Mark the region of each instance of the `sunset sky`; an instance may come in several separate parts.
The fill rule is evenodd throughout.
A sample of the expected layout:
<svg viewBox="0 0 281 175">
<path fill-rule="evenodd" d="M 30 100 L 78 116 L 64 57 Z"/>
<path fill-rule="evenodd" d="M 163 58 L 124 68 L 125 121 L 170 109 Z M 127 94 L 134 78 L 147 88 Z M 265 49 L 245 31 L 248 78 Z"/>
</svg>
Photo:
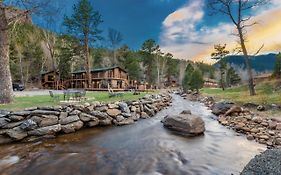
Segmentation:
<svg viewBox="0 0 281 175">
<path fill-rule="evenodd" d="M 142 43 L 147 39 L 151 38 L 156 40 L 160 45 L 163 51 L 172 53 L 176 57 L 182 59 L 196 60 L 209 62 L 208 58 L 213 50 L 213 45 L 226 43 L 229 50 L 231 50 L 237 46 L 237 39 L 232 34 L 235 30 L 232 24 L 228 18 L 222 15 L 210 16 L 205 0 L 91 0 L 94 8 L 100 12 L 103 18 L 104 22 L 101 27 L 104 31 L 103 34 L 105 38 L 109 27 L 119 30 L 124 36 L 123 44 L 127 44 L 133 49 L 139 49 Z M 281 51 L 281 0 L 272 0 L 271 4 L 260 8 L 256 8 L 249 12 L 258 23 L 248 31 L 248 41 L 247 45 L 250 53 L 255 53 L 263 43 L 265 46 L 260 53 L 277 52 Z M 68 0 L 66 1 L 57 1 L 58 6 L 64 7 L 61 11 L 61 18 L 56 18 L 56 29 L 63 30 L 61 24 L 62 18 L 64 14 L 69 15 L 72 13 L 72 6 L 79 0 Z M 35 19 L 34 22 L 41 25 L 42 21 Z M 100 42 L 105 45 L 107 41 Z"/>
</svg>

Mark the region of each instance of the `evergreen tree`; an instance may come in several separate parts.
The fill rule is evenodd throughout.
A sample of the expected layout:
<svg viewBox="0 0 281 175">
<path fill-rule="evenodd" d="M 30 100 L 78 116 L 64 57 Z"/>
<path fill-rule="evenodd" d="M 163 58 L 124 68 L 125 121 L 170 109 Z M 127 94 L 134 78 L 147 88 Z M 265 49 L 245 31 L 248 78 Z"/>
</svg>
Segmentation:
<svg viewBox="0 0 281 175">
<path fill-rule="evenodd" d="M 197 92 L 198 93 L 199 93 L 199 89 L 201 89 L 203 87 L 204 83 L 203 75 L 202 74 L 200 70 L 196 69 L 192 72 L 190 80 L 190 84 L 191 90 L 196 90 Z"/>
<path fill-rule="evenodd" d="M 83 46 L 84 55 L 85 59 L 85 68 L 87 75 L 88 83 L 88 87 L 91 87 L 91 82 L 92 80 L 90 71 L 92 66 L 90 64 L 90 52 L 89 45 L 100 39 L 101 30 L 99 28 L 100 23 L 102 23 L 101 14 L 97 11 L 95 11 L 92 5 L 89 0 L 80 0 L 77 5 L 73 5 L 74 14 L 70 17 L 66 16 L 64 20 L 64 24 L 67 28 L 69 34 L 73 36 L 78 38 Z"/>
<path fill-rule="evenodd" d="M 281 54 L 280 52 L 277 56 L 276 54 L 276 60 L 275 58 L 276 61 L 275 62 L 273 74 L 274 77 L 279 78 L 281 77 Z"/>
<path fill-rule="evenodd" d="M 241 79 L 234 69 L 233 67 L 230 67 L 227 72 L 226 79 L 226 83 L 228 87 L 230 87 L 234 85 L 236 85 L 241 82 Z"/>
<path fill-rule="evenodd" d="M 182 83 L 184 91 L 186 91 L 190 89 L 191 88 L 191 84 L 190 82 L 192 74 L 194 71 L 194 70 L 193 66 L 189 63 L 186 68 L 185 71 L 185 73 L 184 78 Z"/>
<path fill-rule="evenodd" d="M 220 74 L 220 84 L 222 89 L 225 90 L 225 76 L 226 64 L 224 58 L 230 53 L 228 52 L 230 51 L 226 50 L 226 43 L 225 45 L 221 45 L 219 44 L 214 46 L 215 52 L 211 54 L 212 59 L 218 60 L 219 62 L 220 68 L 219 66 Z"/>
</svg>

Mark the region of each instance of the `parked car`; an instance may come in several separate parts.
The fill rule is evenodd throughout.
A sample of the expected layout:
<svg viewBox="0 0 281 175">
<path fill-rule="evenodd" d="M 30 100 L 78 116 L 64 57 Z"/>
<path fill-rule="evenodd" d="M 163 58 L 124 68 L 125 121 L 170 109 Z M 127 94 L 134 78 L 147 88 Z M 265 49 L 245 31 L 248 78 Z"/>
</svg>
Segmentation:
<svg viewBox="0 0 281 175">
<path fill-rule="evenodd" d="M 25 89 L 24 85 L 17 83 L 13 83 L 12 86 L 13 86 L 13 90 L 16 91 L 23 91 Z"/>
</svg>

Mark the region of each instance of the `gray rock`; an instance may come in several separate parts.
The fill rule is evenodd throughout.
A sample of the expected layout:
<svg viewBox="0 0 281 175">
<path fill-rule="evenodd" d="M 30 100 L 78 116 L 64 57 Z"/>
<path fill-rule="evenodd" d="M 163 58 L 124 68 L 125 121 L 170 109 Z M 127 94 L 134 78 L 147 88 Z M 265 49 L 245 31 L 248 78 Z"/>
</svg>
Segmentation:
<svg viewBox="0 0 281 175">
<path fill-rule="evenodd" d="M 122 115 L 118 115 L 117 117 L 116 115 L 116 121 L 119 122 L 123 121 L 125 119 Z"/>
<path fill-rule="evenodd" d="M 93 127 L 98 125 L 99 123 L 99 121 L 96 117 L 96 120 L 93 120 L 89 122 L 88 121 L 86 125 L 89 127 Z"/>
<path fill-rule="evenodd" d="M 3 126 L 2 128 L 5 129 L 11 129 L 20 125 L 24 122 L 22 121 L 18 121 L 20 122 L 15 122 L 9 123 Z"/>
<path fill-rule="evenodd" d="M 120 102 L 119 105 L 120 110 L 124 113 L 130 113 L 130 110 L 127 104 L 128 103 Z"/>
<path fill-rule="evenodd" d="M 53 135 L 60 131 L 61 131 L 61 126 L 60 124 L 56 124 L 58 125 L 49 126 L 36 129 L 28 132 L 28 135 L 38 136 L 47 135 Z"/>
<path fill-rule="evenodd" d="M 27 131 L 33 130 L 33 129 L 37 128 L 37 123 L 34 121 L 30 119 L 29 119 L 25 121 L 20 125 L 20 127 L 21 129 Z"/>
<path fill-rule="evenodd" d="M 71 112 L 70 111 L 69 115 L 78 115 L 82 112 L 79 110 L 75 110 Z"/>
<path fill-rule="evenodd" d="M 223 101 L 222 102 L 218 102 L 213 105 L 212 109 L 212 113 L 216 115 L 225 114 L 234 104 L 233 102 Z"/>
<path fill-rule="evenodd" d="M 85 113 L 81 113 L 79 116 L 80 120 L 84 122 L 86 122 L 90 121 L 93 116 L 90 115 Z"/>
<path fill-rule="evenodd" d="M 91 112 L 91 116 L 92 115 L 96 117 L 101 120 L 104 120 L 108 118 L 109 117 L 107 113 L 102 112 L 98 111 L 95 111 Z"/>
<path fill-rule="evenodd" d="M 112 124 L 112 120 L 108 118 L 104 120 L 99 120 L 99 125 L 104 126 L 108 126 Z"/>
<path fill-rule="evenodd" d="M 134 123 L 134 120 L 132 118 L 128 118 L 119 122 L 117 122 L 117 125 L 120 126 L 125 125 L 129 125 Z"/>
<path fill-rule="evenodd" d="M 61 112 L 59 116 L 59 119 L 67 118 L 68 117 L 68 113 L 66 112 Z"/>
<path fill-rule="evenodd" d="M 23 116 L 15 115 L 10 115 L 8 118 L 13 122 L 17 122 L 25 119 Z"/>
<path fill-rule="evenodd" d="M 67 116 L 69 117 L 59 120 L 59 123 L 63 125 L 64 125 L 77 121 L 81 119 L 76 115 L 71 115 L 73 116 Z"/>
<path fill-rule="evenodd" d="M 71 133 L 76 131 L 82 128 L 84 124 L 82 121 L 78 121 L 65 125 L 61 125 L 61 130 L 65 133 Z"/>
<path fill-rule="evenodd" d="M 0 110 L 0 115 L 4 117 L 5 116 L 9 115 L 10 113 L 10 111 L 4 110 Z"/>
<path fill-rule="evenodd" d="M 132 114 L 132 118 L 134 121 L 138 121 L 140 117 L 140 115 L 136 113 L 134 113 Z"/>
<path fill-rule="evenodd" d="M 17 127 L 15 128 L 10 130 L 5 133 L 11 138 L 15 140 L 21 140 L 26 137 L 27 137 L 27 132 L 23 130 L 19 127 Z"/>
<path fill-rule="evenodd" d="M 39 123 L 39 127 L 44 127 L 58 124 L 58 120 L 59 122 L 58 117 L 54 117 L 56 118 L 46 118 L 40 121 L 42 122 Z"/>
<path fill-rule="evenodd" d="M 150 117 L 151 115 L 151 117 L 155 115 L 155 114 L 154 110 L 149 108 L 145 105 L 144 106 L 144 112 L 146 112 Z"/>
<path fill-rule="evenodd" d="M 19 111 L 17 112 L 12 112 L 11 115 L 25 116 L 27 116 L 31 114 L 31 111 Z"/>
<path fill-rule="evenodd" d="M 101 105 L 103 106 L 96 106 L 95 109 L 96 111 L 105 112 L 109 109 L 108 108 L 106 105 Z"/>
<path fill-rule="evenodd" d="M 178 115 L 173 115 L 167 116 L 162 120 L 164 127 L 168 128 L 169 129 L 177 131 L 183 134 L 186 134 L 192 136 L 203 134 L 205 130 L 205 124 L 201 117 L 196 116 L 188 114 L 180 114 Z"/>
<path fill-rule="evenodd" d="M 119 106 L 115 104 L 110 104 L 109 102 L 108 107 L 110 109 L 118 109 L 119 107 Z"/>
<path fill-rule="evenodd" d="M 150 116 L 145 112 L 141 112 L 141 118 L 144 119 L 150 118 Z"/>
<path fill-rule="evenodd" d="M 58 115 L 56 116 L 60 115 L 60 112 L 56 111 L 41 110 L 33 110 L 35 111 L 31 111 L 31 115 Z"/>
<path fill-rule="evenodd" d="M 1 118 L 0 119 L 0 128 L 1 128 L 10 122 L 11 120 L 7 118 L 3 117 Z"/>
<path fill-rule="evenodd" d="M 131 112 L 136 112 L 137 110 L 138 109 L 134 106 L 131 106 Z"/>
<path fill-rule="evenodd" d="M 130 113 L 122 113 L 121 115 L 125 117 L 126 118 L 128 118 L 132 116 Z"/>
<path fill-rule="evenodd" d="M 241 174 L 242 175 L 280 175 L 281 173 L 281 149 L 270 149 L 268 150 L 267 150 L 261 154 L 254 157 L 246 166 L 243 170 Z"/>
</svg>

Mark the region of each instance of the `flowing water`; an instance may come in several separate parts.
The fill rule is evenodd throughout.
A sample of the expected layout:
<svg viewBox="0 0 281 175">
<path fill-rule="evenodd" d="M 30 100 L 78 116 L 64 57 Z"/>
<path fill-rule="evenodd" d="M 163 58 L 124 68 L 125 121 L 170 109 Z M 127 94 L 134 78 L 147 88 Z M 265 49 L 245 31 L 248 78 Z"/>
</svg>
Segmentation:
<svg viewBox="0 0 281 175">
<path fill-rule="evenodd" d="M 207 175 L 238 174 L 252 157 L 265 149 L 264 146 L 249 141 L 243 136 L 239 136 L 234 132 L 218 124 L 209 110 L 201 104 L 185 100 L 178 96 L 174 95 L 172 106 L 160 112 L 153 118 L 139 121 L 135 124 L 121 127 L 97 128 L 83 130 L 76 133 L 60 136 L 55 139 L 35 143 L 6 145 L 0 147 L 0 174 L 23 175 L 68 175 L 73 174 L 77 175 L 81 174 L 106 175 L 132 175 L 136 174 L 141 175 L 187 175 L 191 174 L 200 175 Z M 203 117 L 206 124 L 206 131 L 204 135 L 198 137 L 190 138 L 178 135 L 162 127 L 161 120 L 166 114 L 177 114 L 186 109 L 190 109 L 193 114 Z"/>
</svg>

